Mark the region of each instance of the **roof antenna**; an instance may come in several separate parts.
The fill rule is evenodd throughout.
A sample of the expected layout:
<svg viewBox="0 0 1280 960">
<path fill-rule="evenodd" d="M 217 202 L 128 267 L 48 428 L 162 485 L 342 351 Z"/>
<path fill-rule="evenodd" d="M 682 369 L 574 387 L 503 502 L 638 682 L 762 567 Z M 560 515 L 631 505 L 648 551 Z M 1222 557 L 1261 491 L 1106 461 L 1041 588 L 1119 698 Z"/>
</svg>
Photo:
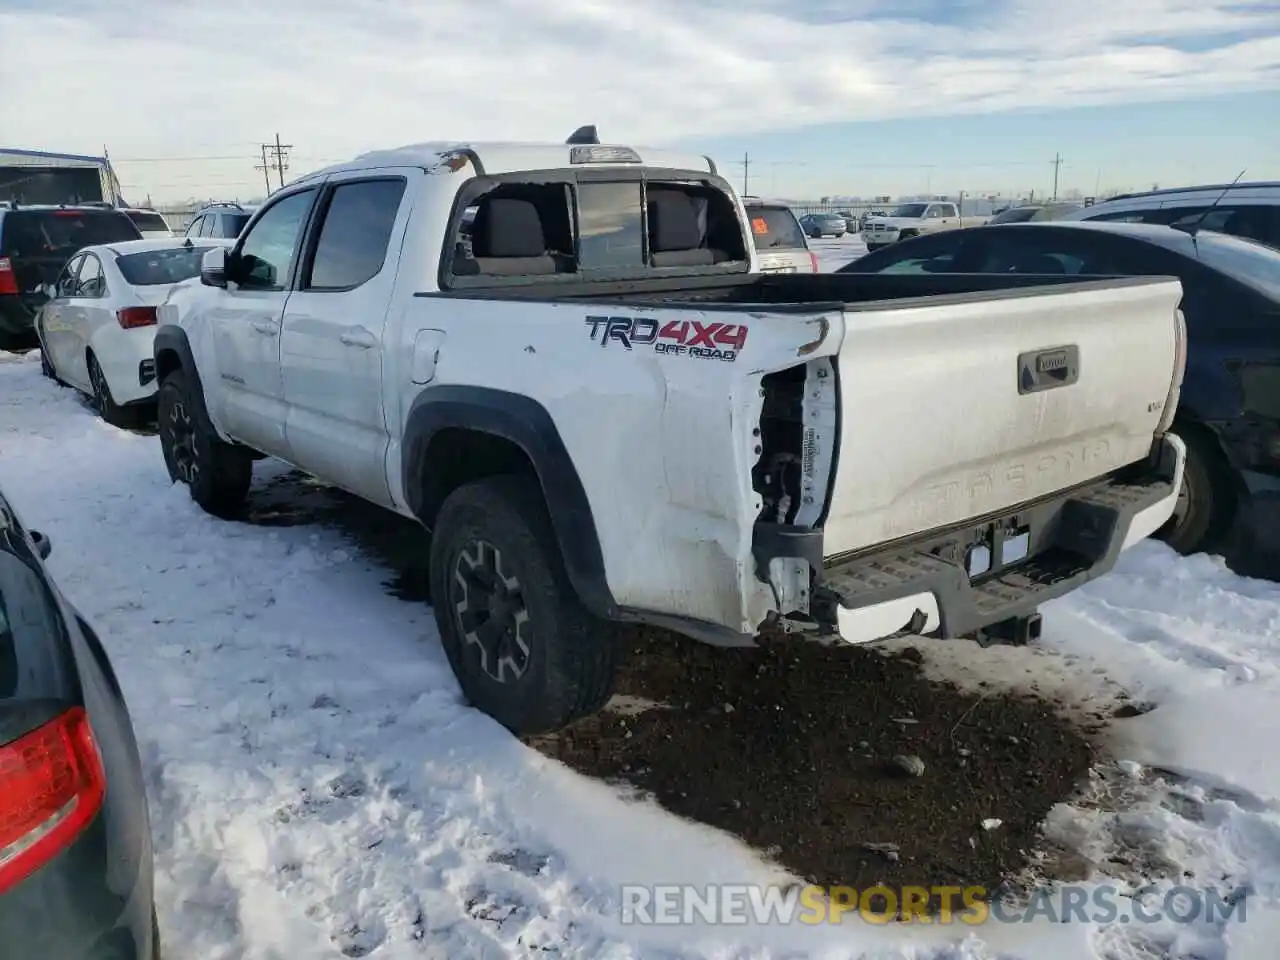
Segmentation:
<svg viewBox="0 0 1280 960">
<path fill-rule="evenodd" d="M 600 144 L 596 126 L 594 125 L 584 125 L 575 130 L 565 142 L 569 145 L 596 145 Z"/>
<path fill-rule="evenodd" d="M 1243 168 L 1235 179 L 1225 187 L 1211 205 L 1203 211 L 1201 215 L 1191 224 L 1174 226 L 1174 229 L 1182 230 L 1190 235 L 1194 241 L 1197 233 L 1206 219 L 1219 205 L 1231 188 L 1235 186 L 1247 172 Z"/>
</svg>

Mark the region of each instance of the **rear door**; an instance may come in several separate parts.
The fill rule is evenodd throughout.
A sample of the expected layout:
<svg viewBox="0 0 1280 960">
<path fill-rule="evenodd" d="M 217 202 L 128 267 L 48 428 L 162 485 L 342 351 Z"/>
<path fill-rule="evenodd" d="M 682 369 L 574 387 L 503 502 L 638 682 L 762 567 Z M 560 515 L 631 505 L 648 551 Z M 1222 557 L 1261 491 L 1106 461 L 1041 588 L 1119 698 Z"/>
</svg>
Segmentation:
<svg viewBox="0 0 1280 960">
<path fill-rule="evenodd" d="M 42 339 L 51 361 L 60 377 L 66 366 L 71 336 L 68 329 L 70 299 L 74 295 L 78 272 L 85 259 L 83 253 L 69 259 L 55 285 L 55 297 L 43 306 L 40 322 Z"/>
<path fill-rule="evenodd" d="M 955 205 L 950 203 L 933 203 L 927 209 L 924 218 L 923 230 L 936 231 L 954 229 L 959 226 L 959 219 Z"/>
<path fill-rule="evenodd" d="M 408 169 L 382 172 L 375 176 L 352 173 L 332 178 L 324 190 L 296 289 L 289 298 L 284 314 L 281 361 L 287 417 L 286 433 L 294 463 L 372 501 L 385 505 L 392 504 L 385 463 L 389 437 L 384 406 L 383 373 L 384 329 L 396 279 L 399 256 L 411 208 L 408 196 L 421 171 Z"/>
<path fill-rule="evenodd" d="M 109 293 L 101 261 L 95 253 L 86 252 L 71 296 L 64 305 L 66 337 L 64 363 L 59 369 L 63 377 L 82 389 L 91 390 L 87 364 L 87 352 L 96 315 L 100 313 Z"/>
</svg>

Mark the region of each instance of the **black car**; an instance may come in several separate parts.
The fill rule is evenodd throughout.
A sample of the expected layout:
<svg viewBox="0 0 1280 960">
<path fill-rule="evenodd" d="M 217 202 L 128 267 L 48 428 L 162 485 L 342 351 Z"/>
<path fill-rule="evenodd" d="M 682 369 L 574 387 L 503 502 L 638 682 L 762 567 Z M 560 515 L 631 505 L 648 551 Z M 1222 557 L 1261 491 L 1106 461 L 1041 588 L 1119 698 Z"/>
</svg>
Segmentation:
<svg viewBox="0 0 1280 960">
<path fill-rule="evenodd" d="M 1082 209 L 1084 204 L 1075 202 L 1053 202 L 1040 204 L 1028 204 L 1007 208 L 997 212 L 986 224 L 996 225 L 1008 223 L 1054 221 Z"/>
<path fill-rule="evenodd" d="M 1187 327 L 1187 365 L 1174 430 L 1188 446 L 1186 480 L 1175 516 L 1161 536 L 1183 554 L 1213 549 L 1243 511 L 1275 500 L 1272 492 L 1280 488 L 1280 277 L 1280 251 L 1246 239 L 1212 232 L 1143 224 L 1096 221 L 1061 221 L 979 226 L 912 239 L 857 259 L 836 272 L 877 273 L 1019 273 L 1085 277 L 1136 275 L 1172 276 L 1180 279 L 1185 293 L 1181 305 Z M 1254 525 L 1246 522 L 1238 527 L 1246 534 Z"/>
<path fill-rule="evenodd" d="M 11 506 L 0 493 L 0 957 L 70 960 L 155 960 L 160 952 L 153 902 L 153 867 L 150 825 L 139 753 L 123 695 L 103 646 L 86 621 L 63 598 L 42 565 L 51 545 L 41 533 L 25 531 Z"/>
<path fill-rule="evenodd" d="M 65 265 L 74 255 L 87 246 L 142 238 L 142 234 L 127 214 L 119 210 L 97 206 L 4 206 L 0 207 L 0 349 L 26 349 L 36 346 L 34 323 L 37 312 L 46 300 L 45 287 L 55 284 Z"/>
</svg>

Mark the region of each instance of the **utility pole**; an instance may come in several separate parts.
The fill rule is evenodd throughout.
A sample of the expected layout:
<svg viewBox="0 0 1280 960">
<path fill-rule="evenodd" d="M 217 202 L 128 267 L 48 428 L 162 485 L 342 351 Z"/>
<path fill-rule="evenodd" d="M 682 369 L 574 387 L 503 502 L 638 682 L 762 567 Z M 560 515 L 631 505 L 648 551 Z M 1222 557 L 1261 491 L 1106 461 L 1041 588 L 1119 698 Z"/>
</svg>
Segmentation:
<svg viewBox="0 0 1280 960">
<path fill-rule="evenodd" d="M 288 166 L 287 157 L 287 152 L 294 145 L 281 143 L 279 134 L 277 132 L 274 145 L 267 143 L 262 145 L 264 167 L 274 167 L 278 175 L 279 186 L 284 187 L 284 179 L 283 175 Z M 270 194 L 270 179 L 268 174 L 266 178 L 268 191 Z M 269 163 L 267 157 L 268 151 L 273 156 Z"/>
<path fill-rule="evenodd" d="M 262 156 L 262 163 L 259 165 L 255 165 L 255 169 L 261 170 L 264 174 L 266 190 L 266 195 L 271 194 L 270 178 L 269 174 L 271 169 L 271 166 L 267 158 L 267 154 L 268 144 L 261 144 Z"/>
<path fill-rule="evenodd" d="M 1053 179 L 1053 186 L 1052 199 L 1056 201 L 1058 199 L 1059 177 L 1059 170 L 1063 161 L 1059 153 L 1055 153 L 1055 157 L 1053 161 L 1054 172 Z"/>
<path fill-rule="evenodd" d="M 743 160 L 736 162 L 743 166 L 743 195 L 749 194 L 749 169 L 750 163 L 749 154 L 744 152 Z"/>
</svg>

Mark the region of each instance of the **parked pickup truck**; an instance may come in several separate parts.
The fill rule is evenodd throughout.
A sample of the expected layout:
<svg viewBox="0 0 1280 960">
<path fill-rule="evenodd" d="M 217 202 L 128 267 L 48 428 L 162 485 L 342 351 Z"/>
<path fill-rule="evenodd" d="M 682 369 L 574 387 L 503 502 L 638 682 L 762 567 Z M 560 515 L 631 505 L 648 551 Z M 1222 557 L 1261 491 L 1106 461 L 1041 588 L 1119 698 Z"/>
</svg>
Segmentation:
<svg viewBox="0 0 1280 960">
<path fill-rule="evenodd" d="M 1024 276 L 757 274 L 744 207 L 709 159 L 595 144 L 461 146 L 436 143 L 373 153 L 299 179 L 270 197 L 230 248 L 207 253 L 201 279 L 176 288 L 162 309 L 154 344 L 161 444 L 169 473 L 210 513 L 233 516 L 247 496 L 254 460 L 270 455 L 427 527 L 432 602 L 444 647 L 467 698 L 517 733 L 553 730 L 600 708 L 611 693 L 617 623 L 648 622 L 717 644 L 750 644 L 763 625 L 865 641 L 905 632 L 1023 638 L 1038 632 L 1037 606 L 1111 569 L 1120 551 L 1156 531 L 1173 513 L 1185 448 L 1169 433 L 1185 357 L 1178 281 L 1144 277 L 1086 282 Z"/>
<path fill-rule="evenodd" d="M 869 251 L 877 250 L 899 241 L 926 234 L 978 225 L 986 221 L 986 217 L 961 217 L 954 202 L 912 202 L 900 205 L 890 215 L 867 217 L 861 235 Z"/>
</svg>

